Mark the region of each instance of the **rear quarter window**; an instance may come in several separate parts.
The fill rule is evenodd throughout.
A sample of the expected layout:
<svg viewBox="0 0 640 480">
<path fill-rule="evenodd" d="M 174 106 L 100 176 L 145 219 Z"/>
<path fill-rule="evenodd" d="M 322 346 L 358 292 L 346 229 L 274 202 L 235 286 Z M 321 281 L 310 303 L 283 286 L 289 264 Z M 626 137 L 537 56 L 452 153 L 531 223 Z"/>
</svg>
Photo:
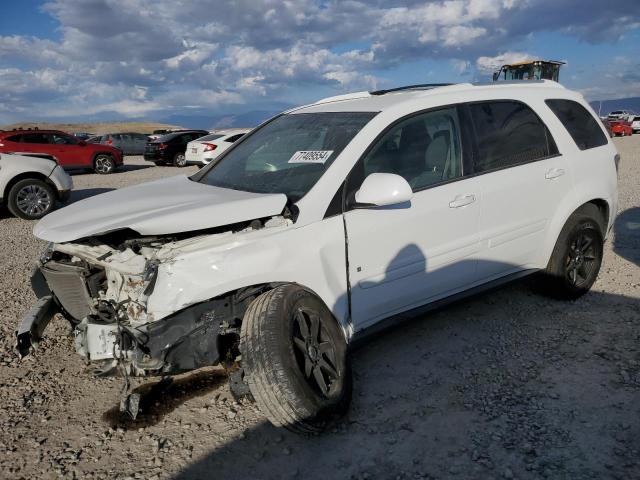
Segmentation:
<svg viewBox="0 0 640 480">
<path fill-rule="evenodd" d="M 577 102 L 564 99 L 550 99 L 545 102 L 562 123 L 580 150 L 584 150 L 598 147 L 607 144 L 608 140 L 595 118 L 581 105 Z"/>
<path fill-rule="evenodd" d="M 533 110 L 522 102 L 506 100 L 471 103 L 468 107 L 475 134 L 477 152 L 474 158 L 474 173 L 480 173 L 510 167 L 547 158 L 558 153 L 555 143 L 546 126 Z"/>
</svg>

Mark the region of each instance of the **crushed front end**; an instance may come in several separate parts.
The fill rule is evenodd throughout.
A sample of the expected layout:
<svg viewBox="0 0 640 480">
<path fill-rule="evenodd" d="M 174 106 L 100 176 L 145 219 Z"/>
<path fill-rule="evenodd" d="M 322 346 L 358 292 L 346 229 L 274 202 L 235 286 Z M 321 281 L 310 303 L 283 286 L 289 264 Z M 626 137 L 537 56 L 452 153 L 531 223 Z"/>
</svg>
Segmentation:
<svg viewBox="0 0 640 480">
<path fill-rule="evenodd" d="M 49 245 L 33 273 L 32 286 L 39 300 L 24 318 L 17 333 L 17 345 L 21 356 L 28 354 L 32 346 L 39 341 L 48 322 L 57 313 L 61 313 L 73 325 L 76 352 L 93 366 L 98 375 L 121 374 L 126 376 L 169 375 L 217 364 L 223 355 L 232 356 L 238 338 L 241 319 L 247 305 L 261 291 L 253 289 L 244 289 L 216 298 L 195 302 L 187 306 L 176 303 L 175 311 L 161 317 L 148 309 L 149 299 L 154 293 L 159 269 L 164 268 L 171 272 L 171 265 L 182 246 L 192 244 L 198 240 L 169 237 L 132 237 L 123 239 L 123 233 L 73 242 Z M 176 285 L 176 295 L 183 290 L 184 285 Z"/>
</svg>

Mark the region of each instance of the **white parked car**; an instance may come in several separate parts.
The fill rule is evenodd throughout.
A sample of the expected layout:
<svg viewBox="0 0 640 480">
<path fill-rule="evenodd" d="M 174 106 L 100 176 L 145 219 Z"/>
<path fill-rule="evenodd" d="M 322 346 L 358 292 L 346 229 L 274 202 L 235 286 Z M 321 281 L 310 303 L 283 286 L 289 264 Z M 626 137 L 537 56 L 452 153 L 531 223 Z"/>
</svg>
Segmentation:
<svg viewBox="0 0 640 480">
<path fill-rule="evenodd" d="M 608 114 L 607 117 L 610 120 L 622 119 L 626 120 L 632 113 L 626 110 L 616 110 L 618 111 L 613 111 Z"/>
<path fill-rule="evenodd" d="M 18 329 L 18 347 L 26 355 L 53 312 L 60 311 L 75 327 L 76 351 L 103 372 L 127 371 L 129 375 L 168 375 L 219 363 L 241 362 L 232 386 L 236 391 L 245 384 L 270 422 L 298 431 L 317 431 L 348 406 L 351 388 L 348 348 L 357 338 L 450 301 L 533 272 L 542 272 L 541 290 L 557 298 L 575 299 L 588 291 L 597 277 L 603 254 L 603 244 L 617 212 L 617 151 L 583 96 L 546 80 L 513 84 L 424 86 L 335 97 L 285 112 L 248 134 L 218 161 L 190 177 L 178 176 L 99 195 L 74 204 L 41 220 L 33 231 L 38 238 L 51 242 L 32 281 L 39 300 Z M 135 414 L 135 396 L 121 404 Z"/>
<path fill-rule="evenodd" d="M 40 219 L 54 209 L 58 201 L 62 202 L 68 199 L 73 186 L 71 177 L 54 160 L 27 155 L 1 153 L 0 158 L 0 206 L 6 206 L 12 215 L 29 220 Z"/>
<path fill-rule="evenodd" d="M 640 131 L 640 116 L 634 116 L 630 118 L 631 126 L 634 134 L 635 133 L 639 133 Z"/>
<path fill-rule="evenodd" d="M 188 143 L 185 154 L 186 164 L 194 164 L 202 167 L 217 159 L 223 153 L 234 143 L 251 130 L 249 129 L 235 129 L 230 131 L 222 131 L 199 138 Z"/>
</svg>

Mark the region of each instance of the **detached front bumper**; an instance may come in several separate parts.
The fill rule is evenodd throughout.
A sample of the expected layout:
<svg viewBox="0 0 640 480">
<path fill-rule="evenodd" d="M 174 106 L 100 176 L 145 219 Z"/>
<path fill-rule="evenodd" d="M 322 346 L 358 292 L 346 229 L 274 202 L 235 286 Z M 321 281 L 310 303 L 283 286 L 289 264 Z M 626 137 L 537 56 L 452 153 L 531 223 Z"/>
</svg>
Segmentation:
<svg viewBox="0 0 640 480">
<path fill-rule="evenodd" d="M 50 320 L 57 311 L 53 299 L 53 295 L 48 295 L 41 298 L 36 302 L 28 313 L 24 316 L 16 333 L 16 347 L 21 358 L 29 354 L 32 346 L 37 346 Z"/>
</svg>

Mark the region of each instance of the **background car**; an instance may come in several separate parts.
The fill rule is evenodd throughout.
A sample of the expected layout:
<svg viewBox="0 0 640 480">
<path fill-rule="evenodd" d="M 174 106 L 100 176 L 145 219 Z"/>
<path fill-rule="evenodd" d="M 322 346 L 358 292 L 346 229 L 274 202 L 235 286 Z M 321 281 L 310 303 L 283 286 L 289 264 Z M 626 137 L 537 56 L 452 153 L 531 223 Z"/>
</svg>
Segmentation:
<svg viewBox="0 0 640 480">
<path fill-rule="evenodd" d="M 94 135 L 93 133 L 83 132 L 72 132 L 73 137 L 74 136 L 80 140 L 85 140 L 85 141 L 91 137 L 95 136 Z"/>
<path fill-rule="evenodd" d="M 633 134 L 632 125 L 630 122 L 623 120 L 615 120 L 609 122 L 611 130 L 613 135 L 618 136 L 629 136 Z"/>
<path fill-rule="evenodd" d="M 159 165 L 170 163 L 170 164 L 181 167 L 186 165 L 185 154 L 187 144 L 191 141 L 209 134 L 209 132 L 204 130 L 188 130 L 165 134 L 157 139 L 146 144 L 144 155 L 145 160 L 153 162 Z"/>
<path fill-rule="evenodd" d="M 631 125 L 633 133 L 637 133 L 640 132 L 640 116 L 633 116 L 631 120 Z"/>
<path fill-rule="evenodd" d="M 625 118 L 631 114 L 632 113 L 626 110 L 616 110 L 618 111 L 613 111 L 608 114 L 607 117 L 609 120 L 613 120 Z"/>
<path fill-rule="evenodd" d="M 0 155 L 0 206 L 7 206 L 10 212 L 17 217 L 31 220 L 40 218 L 52 211 L 55 207 L 57 201 L 66 201 L 69 197 L 73 184 L 71 177 L 53 160 L 43 158 L 4 153 Z"/>
<path fill-rule="evenodd" d="M 187 144 L 185 155 L 186 164 L 195 164 L 201 167 L 206 165 L 217 158 L 236 141 L 250 131 L 250 129 L 235 129 L 232 131 L 222 131 L 199 138 Z"/>
<path fill-rule="evenodd" d="M 0 153 L 27 153 L 46 154 L 56 159 L 59 165 L 66 169 L 88 168 L 100 174 L 107 174 L 113 172 L 115 168 L 123 164 L 123 156 L 120 150 L 108 145 L 88 143 L 64 132 L 53 130 L 14 130 L 0 133 Z"/>
<path fill-rule="evenodd" d="M 127 132 L 125 133 L 111 133 L 96 137 L 91 143 L 98 143 L 115 147 L 123 151 L 124 155 L 142 155 L 149 137 L 144 134 L 132 132 Z"/>
</svg>

